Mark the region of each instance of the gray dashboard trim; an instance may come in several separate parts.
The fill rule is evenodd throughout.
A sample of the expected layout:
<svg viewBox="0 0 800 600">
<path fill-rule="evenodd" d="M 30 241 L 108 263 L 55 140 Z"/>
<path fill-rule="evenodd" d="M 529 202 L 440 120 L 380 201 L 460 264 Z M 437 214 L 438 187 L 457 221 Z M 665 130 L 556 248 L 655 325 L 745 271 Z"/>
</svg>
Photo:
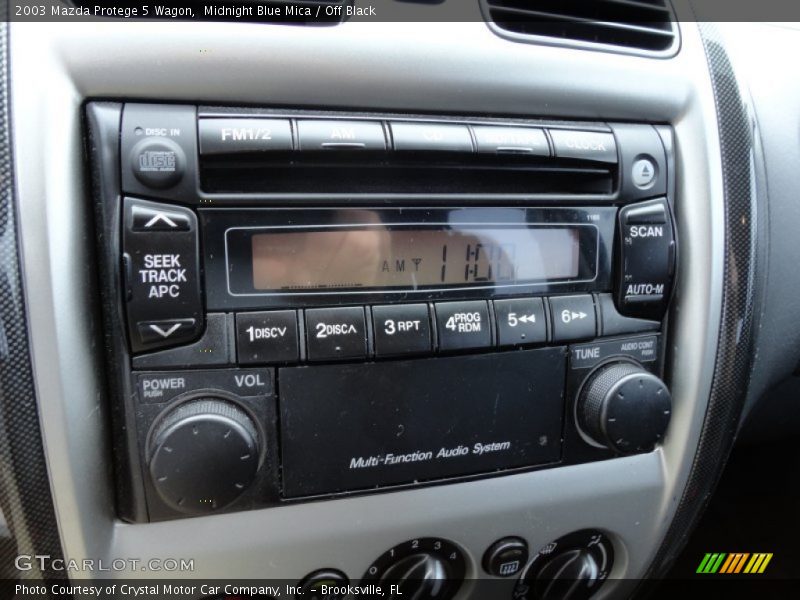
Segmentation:
<svg viewBox="0 0 800 600">
<path fill-rule="evenodd" d="M 666 532 L 687 479 L 706 408 L 720 323 L 724 233 L 722 183 L 715 109 L 701 41 L 694 24 L 683 24 L 683 48 L 676 58 L 661 60 L 514 43 L 495 36 L 483 23 L 345 23 L 332 29 L 207 23 L 11 24 L 11 49 L 20 210 L 31 342 L 43 435 L 62 542 L 66 558 L 179 556 L 196 558 L 194 577 L 300 577 L 314 568 L 332 565 L 357 578 L 370 561 L 393 544 L 417 535 L 440 535 L 454 540 L 468 551 L 472 576 L 484 547 L 503 534 L 523 535 L 535 549 L 570 530 L 596 526 L 613 533 L 619 560 L 599 597 L 627 596 L 633 578 L 643 576 Z M 205 103 L 343 107 L 385 110 L 644 121 L 671 123 L 677 139 L 677 226 L 682 242 L 682 260 L 672 319 L 671 384 L 675 401 L 672 425 L 662 448 L 648 455 L 479 481 L 211 517 L 143 525 L 127 525 L 114 519 L 108 445 L 108 403 L 104 396 L 95 291 L 90 271 L 94 231 L 82 162 L 81 103 L 88 97 L 194 101 Z M 117 572 L 115 577 L 142 577 L 141 572 Z M 73 577 L 109 576 L 83 572 Z M 214 543 L 197 544 L 198 534 Z"/>
<path fill-rule="evenodd" d="M 766 287 L 766 279 L 755 277 L 760 264 L 758 250 L 765 243 L 761 209 L 764 203 L 759 194 L 756 178 L 756 164 L 763 161 L 756 148 L 757 131 L 754 115 L 747 96 L 739 84 L 718 30 L 713 24 L 703 22 L 700 26 L 714 87 L 714 95 L 719 118 L 720 140 L 724 179 L 726 232 L 723 313 L 712 387 L 708 409 L 689 480 L 681 498 L 678 510 L 653 565 L 654 572 L 666 570 L 676 558 L 705 507 L 721 475 L 734 441 L 750 386 L 754 356 L 755 314 L 760 307 Z"/>
<path fill-rule="evenodd" d="M 8 51 L 8 24 L 0 21 L 0 579 L 9 580 L 25 576 L 49 580 L 57 574 L 46 565 L 33 564 L 31 571 L 22 571 L 15 559 L 20 555 L 50 555 L 56 558 L 62 556 L 50 486 L 50 479 L 42 439 L 27 329 L 28 325 L 23 294 L 22 263 L 19 248 L 19 214 L 16 202 L 10 107 L 10 85 Z M 0 6 L 0 18 L 7 18 L 7 4 Z"/>
</svg>

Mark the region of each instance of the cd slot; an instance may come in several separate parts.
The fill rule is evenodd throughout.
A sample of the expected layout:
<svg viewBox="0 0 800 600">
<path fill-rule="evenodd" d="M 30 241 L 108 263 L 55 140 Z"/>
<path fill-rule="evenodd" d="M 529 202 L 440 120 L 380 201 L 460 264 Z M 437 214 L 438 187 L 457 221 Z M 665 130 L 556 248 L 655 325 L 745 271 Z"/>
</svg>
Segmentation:
<svg viewBox="0 0 800 600">
<path fill-rule="evenodd" d="M 617 165 L 562 158 L 538 157 L 510 152 L 488 155 L 441 152 L 393 152 L 338 149 L 321 151 L 262 152 L 243 155 L 200 156 L 200 188 L 206 193 L 322 193 L 361 194 L 368 193 L 445 194 L 449 193 L 496 194 L 577 194 L 610 195 L 615 191 Z"/>
</svg>

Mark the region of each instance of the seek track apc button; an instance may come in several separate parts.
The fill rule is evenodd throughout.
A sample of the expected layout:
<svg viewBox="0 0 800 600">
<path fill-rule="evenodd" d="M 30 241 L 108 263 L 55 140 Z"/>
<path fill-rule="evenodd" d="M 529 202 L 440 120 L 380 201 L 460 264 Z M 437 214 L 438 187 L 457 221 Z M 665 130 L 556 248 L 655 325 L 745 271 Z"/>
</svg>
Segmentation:
<svg viewBox="0 0 800 600">
<path fill-rule="evenodd" d="M 177 345 L 197 338 L 204 329 L 204 320 L 200 273 L 200 260 L 197 217 L 192 211 L 184 207 L 125 197 L 124 202 L 122 247 L 124 266 L 126 304 L 131 346 L 134 353 Z M 180 322 L 178 329 L 172 328 Z"/>
</svg>

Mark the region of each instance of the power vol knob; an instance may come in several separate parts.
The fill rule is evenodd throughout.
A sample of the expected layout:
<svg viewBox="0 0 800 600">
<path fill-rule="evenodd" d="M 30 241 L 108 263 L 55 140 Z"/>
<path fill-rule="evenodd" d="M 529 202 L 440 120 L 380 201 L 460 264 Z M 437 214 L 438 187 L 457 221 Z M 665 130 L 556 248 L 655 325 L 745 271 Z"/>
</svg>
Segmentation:
<svg viewBox="0 0 800 600">
<path fill-rule="evenodd" d="M 190 514 L 203 514 L 222 509 L 238 498 L 254 482 L 260 459 L 259 437 L 256 425 L 247 412 L 236 404 L 223 398 L 210 396 L 185 402 L 170 410 L 156 425 L 150 436 L 148 446 L 149 468 L 152 483 L 162 500 L 174 510 Z"/>
<path fill-rule="evenodd" d="M 577 416 L 580 428 L 596 442 L 622 454 L 627 454 L 650 451 L 663 438 L 670 420 L 671 408 L 671 394 L 663 381 L 637 364 L 626 362 L 616 362 L 601 367 L 589 376 L 582 389 L 577 406 Z"/>
</svg>

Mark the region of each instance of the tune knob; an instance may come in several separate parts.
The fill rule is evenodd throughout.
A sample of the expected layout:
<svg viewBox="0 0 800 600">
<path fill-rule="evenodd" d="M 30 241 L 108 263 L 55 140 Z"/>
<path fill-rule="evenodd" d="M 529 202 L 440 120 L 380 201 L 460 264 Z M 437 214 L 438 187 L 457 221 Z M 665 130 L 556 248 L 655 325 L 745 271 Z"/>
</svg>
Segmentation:
<svg viewBox="0 0 800 600">
<path fill-rule="evenodd" d="M 172 409 L 154 425 L 148 444 L 149 470 L 153 486 L 166 504 L 177 511 L 193 514 L 203 514 L 224 508 L 233 502 L 252 484 L 259 466 L 260 454 L 258 430 L 253 420 L 244 409 L 230 401 L 217 397 L 206 397 L 186 402 Z"/>
<path fill-rule="evenodd" d="M 603 366 L 590 375 L 582 389 L 577 407 L 577 416 L 580 428 L 596 442 L 622 454 L 650 451 L 663 436 L 669 423 L 671 411 L 671 395 L 665 383 L 659 378 L 638 365 L 628 362 L 618 362 Z"/>
</svg>

